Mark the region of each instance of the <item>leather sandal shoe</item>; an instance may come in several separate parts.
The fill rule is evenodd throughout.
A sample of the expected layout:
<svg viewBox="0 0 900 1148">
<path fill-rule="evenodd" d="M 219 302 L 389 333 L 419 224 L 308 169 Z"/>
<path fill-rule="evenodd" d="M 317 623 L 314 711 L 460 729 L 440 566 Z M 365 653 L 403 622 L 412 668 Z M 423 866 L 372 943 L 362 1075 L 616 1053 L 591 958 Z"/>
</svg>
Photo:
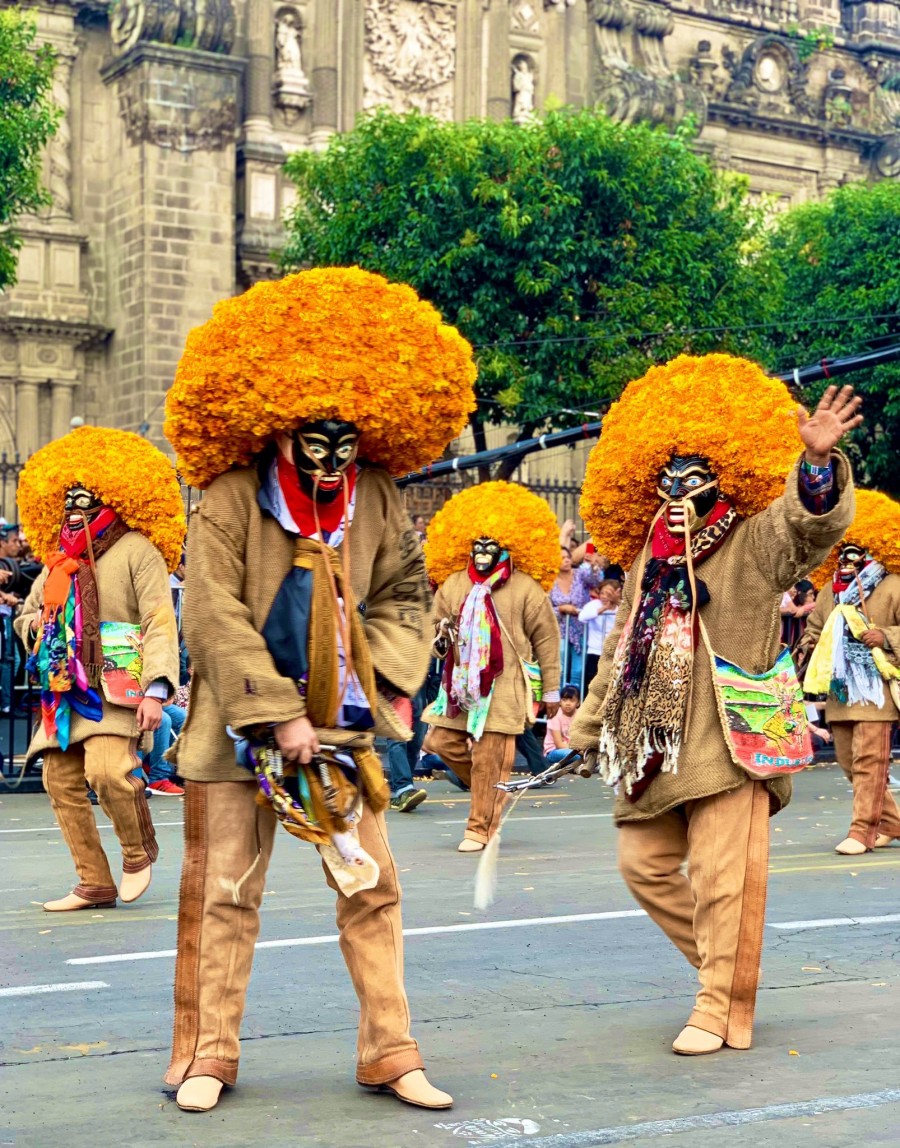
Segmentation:
<svg viewBox="0 0 900 1148">
<path fill-rule="evenodd" d="M 461 853 L 468 853 L 481 852 L 485 847 L 484 843 L 465 838 L 460 843 L 456 850 Z"/>
<path fill-rule="evenodd" d="M 189 1078 L 182 1083 L 176 1095 L 176 1103 L 183 1111 L 206 1112 L 215 1107 L 219 1100 L 224 1084 L 214 1077 L 201 1075 Z"/>
<path fill-rule="evenodd" d="M 73 892 L 62 898 L 44 903 L 43 910 L 49 912 L 63 912 L 90 909 L 104 909 L 116 907 L 116 899 L 100 902 L 94 902 L 83 898 Z"/>
<path fill-rule="evenodd" d="M 678 1054 L 692 1056 L 710 1054 L 718 1051 L 724 1046 L 724 1039 L 694 1026 L 686 1025 L 672 1045 L 673 1051 Z"/>
<path fill-rule="evenodd" d="M 853 838 L 847 837 L 835 847 L 835 852 L 841 855 L 852 856 L 862 855 L 868 851 L 865 845 Z"/>
<path fill-rule="evenodd" d="M 150 885 L 152 877 L 152 866 L 149 865 L 137 872 L 123 872 L 119 887 L 119 896 L 123 903 L 131 903 L 135 901 L 146 892 Z"/>
<path fill-rule="evenodd" d="M 390 1093 L 408 1104 L 429 1109 L 449 1109 L 453 1103 L 452 1096 L 432 1086 L 421 1069 L 409 1072 L 393 1080 L 375 1087 L 377 1091 Z"/>
<path fill-rule="evenodd" d="M 890 845 L 894 839 L 894 838 L 886 834 L 877 834 L 873 847 L 876 849 L 884 848 Z"/>
</svg>

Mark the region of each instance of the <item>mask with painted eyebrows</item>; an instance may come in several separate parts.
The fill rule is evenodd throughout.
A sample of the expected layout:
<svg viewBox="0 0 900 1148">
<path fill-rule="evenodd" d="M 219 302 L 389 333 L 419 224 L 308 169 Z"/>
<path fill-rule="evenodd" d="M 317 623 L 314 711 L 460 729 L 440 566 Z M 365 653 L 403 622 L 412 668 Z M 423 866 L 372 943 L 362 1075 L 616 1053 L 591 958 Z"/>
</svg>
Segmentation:
<svg viewBox="0 0 900 1148">
<path fill-rule="evenodd" d="M 843 577 L 852 579 L 856 574 L 860 572 L 867 562 L 867 553 L 864 548 L 851 543 L 845 543 L 840 548 L 838 560 L 838 570 Z"/>
<path fill-rule="evenodd" d="M 676 534 L 684 534 L 686 524 L 692 533 L 702 526 L 715 505 L 718 495 L 718 481 L 707 460 L 699 456 L 673 456 L 658 475 L 657 493 L 665 504 L 664 519 L 670 531 Z"/>
<path fill-rule="evenodd" d="M 318 420 L 300 426 L 293 434 L 293 458 L 301 488 L 308 495 L 323 503 L 333 502 L 343 486 L 343 474 L 355 461 L 359 445 L 360 433 L 357 427 L 349 422 L 329 420 Z"/>
<path fill-rule="evenodd" d="M 76 528 L 82 525 L 85 517 L 90 523 L 103 507 L 102 501 L 90 491 L 80 486 L 73 486 L 66 491 L 64 507 L 65 518 L 69 525 Z"/>
<path fill-rule="evenodd" d="M 496 540 L 484 537 L 474 541 L 471 553 L 472 563 L 479 575 L 487 575 L 494 569 L 500 560 L 502 552 L 502 548 Z"/>
</svg>

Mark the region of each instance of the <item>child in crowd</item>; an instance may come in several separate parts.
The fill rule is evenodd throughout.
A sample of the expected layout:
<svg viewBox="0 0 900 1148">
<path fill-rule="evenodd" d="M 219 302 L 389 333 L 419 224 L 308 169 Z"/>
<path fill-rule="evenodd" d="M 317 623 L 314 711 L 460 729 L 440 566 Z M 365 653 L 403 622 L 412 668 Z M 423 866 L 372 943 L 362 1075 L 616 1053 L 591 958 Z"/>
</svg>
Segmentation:
<svg viewBox="0 0 900 1148">
<path fill-rule="evenodd" d="M 613 628 L 616 613 L 621 602 L 621 593 L 622 583 L 618 579 L 608 578 L 602 582 L 598 588 L 591 590 L 591 599 L 581 610 L 578 616 L 580 622 L 585 623 L 586 643 L 584 684 L 587 689 L 595 676 L 605 640 Z"/>
<path fill-rule="evenodd" d="M 568 752 L 570 726 L 580 704 L 579 690 L 573 686 L 565 686 L 560 693 L 560 707 L 556 715 L 548 720 L 546 734 L 543 747 L 545 765 L 553 764 L 561 760 Z"/>
</svg>

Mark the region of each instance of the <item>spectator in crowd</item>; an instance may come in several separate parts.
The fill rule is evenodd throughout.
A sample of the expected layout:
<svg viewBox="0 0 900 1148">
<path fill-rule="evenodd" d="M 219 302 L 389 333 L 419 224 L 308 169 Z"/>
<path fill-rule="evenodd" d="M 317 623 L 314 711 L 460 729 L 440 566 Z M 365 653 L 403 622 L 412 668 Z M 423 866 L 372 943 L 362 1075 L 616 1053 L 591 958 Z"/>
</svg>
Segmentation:
<svg viewBox="0 0 900 1148">
<path fill-rule="evenodd" d="M 412 812 L 427 799 L 427 790 L 415 786 L 414 773 L 419 757 L 427 726 L 420 720 L 426 704 L 425 685 L 412 699 L 412 739 L 408 741 L 391 740 L 387 741 L 387 752 L 389 779 L 391 794 L 391 809 L 401 812 Z"/>
<path fill-rule="evenodd" d="M 591 599 L 579 613 L 579 621 L 586 626 L 585 683 L 590 684 L 595 676 L 605 640 L 612 631 L 617 611 L 621 601 L 621 582 L 617 579 L 605 579 L 599 588 L 591 591 Z"/>
<path fill-rule="evenodd" d="M 186 717 L 186 711 L 177 705 L 171 704 L 163 707 L 160 725 L 154 733 L 152 748 L 142 755 L 144 767 L 148 778 L 149 795 L 183 797 L 185 790 L 175 781 L 175 769 L 164 757 L 181 731 Z"/>
<path fill-rule="evenodd" d="M 561 635 L 561 654 L 562 682 L 567 683 L 580 683 L 582 679 L 583 641 L 583 626 L 579 619 L 579 612 L 588 603 L 589 593 L 583 581 L 573 569 L 570 550 L 562 545 L 559 572 L 550 593 L 550 600 L 555 612 Z"/>
<path fill-rule="evenodd" d="M 412 522 L 413 528 L 420 541 L 424 543 L 426 536 L 426 520 L 422 514 L 412 515 Z"/>
<path fill-rule="evenodd" d="M 569 752 L 569 730 L 580 703 L 580 692 L 575 686 L 564 686 L 560 696 L 560 708 L 555 716 L 549 719 L 543 747 L 545 767 L 557 763 Z"/>
<path fill-rule="evenodd" d="M 809 614 L 814 610 L 816 602 L 816 592 L 812 582 L 804 579 L 800 581 L 789 591 L 783 595 L 780 609 L 781 617 L 781 643 L 793 653 L 803 637 Z"/>
</svg>

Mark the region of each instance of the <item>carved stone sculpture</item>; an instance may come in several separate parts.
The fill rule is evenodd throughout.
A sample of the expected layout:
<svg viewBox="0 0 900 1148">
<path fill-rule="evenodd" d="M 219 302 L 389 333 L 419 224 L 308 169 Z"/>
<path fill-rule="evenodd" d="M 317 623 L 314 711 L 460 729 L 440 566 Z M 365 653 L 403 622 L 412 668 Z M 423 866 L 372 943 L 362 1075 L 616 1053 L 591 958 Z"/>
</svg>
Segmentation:
<svg viewBox="0 0 900 1148">
<path fill-rule="evenodd" d="M 311 91 L 309 82 L 302 65 L 303 26 L 300 15 L 294 8 L 283 8 L 277 15 L 275 29 L 275 58 L 276 66 L 273 85 L 273 98 L 276 105 L 280 108 L 286 123 L 290 126 L 311 103 Z"/>
<path fill-rule="evenodd" d="M 364 107 L 386 105 L 397 111 L 417 110 L 445 118 L 453 118 L 453 82 L 456 64 L 456 5 L 434 0 L 366 0 L 365 19 Z"/>
<path fill-rule="evenodd" d="M 235 14 L 232 0 L 118 0 L 110 9 L 110 36 L 115 55 L 124 55 L 140 42 L 153 42 L 226 54 L 230 52 L 235 37 Z"/>
<path fill-rule="evenodd" d="M 595 0 L 593 7 L 595 67 L 594 100 L 614 119 L 627 123 L 642 120 L 674 126 L 688 114 L 693 115 L 700 129 L 705 124 L 707 108 L 706 96 L 698 85 L 677 80 L 670 69 L 665 52 L 664 41 L 674 27 L 672 14 L 665 0 Z"/>
<path fill-rule="evenodd" d="M 533 118 L 535 107 L 535 75 L 533 62 L 526 54 L 519 54 L 514 58 L 512 66 L 512 119 L 518 123 L 524 123 Z"/>
<path fill-rule="evenodd" d="M 727 47 L 723 48 L 723 62 L 732 79 L 724 96 L 726 102 L 738 104 L 763 113 L 790 116 L 798 114 L 811 118 L 817 118 L 807 90 L 809 75 L 809 66 L 800 60 L 795 47 L 790 41 L 776 35 L 762 35 L 746 48 L 740 58 Z"/>
</svg>

